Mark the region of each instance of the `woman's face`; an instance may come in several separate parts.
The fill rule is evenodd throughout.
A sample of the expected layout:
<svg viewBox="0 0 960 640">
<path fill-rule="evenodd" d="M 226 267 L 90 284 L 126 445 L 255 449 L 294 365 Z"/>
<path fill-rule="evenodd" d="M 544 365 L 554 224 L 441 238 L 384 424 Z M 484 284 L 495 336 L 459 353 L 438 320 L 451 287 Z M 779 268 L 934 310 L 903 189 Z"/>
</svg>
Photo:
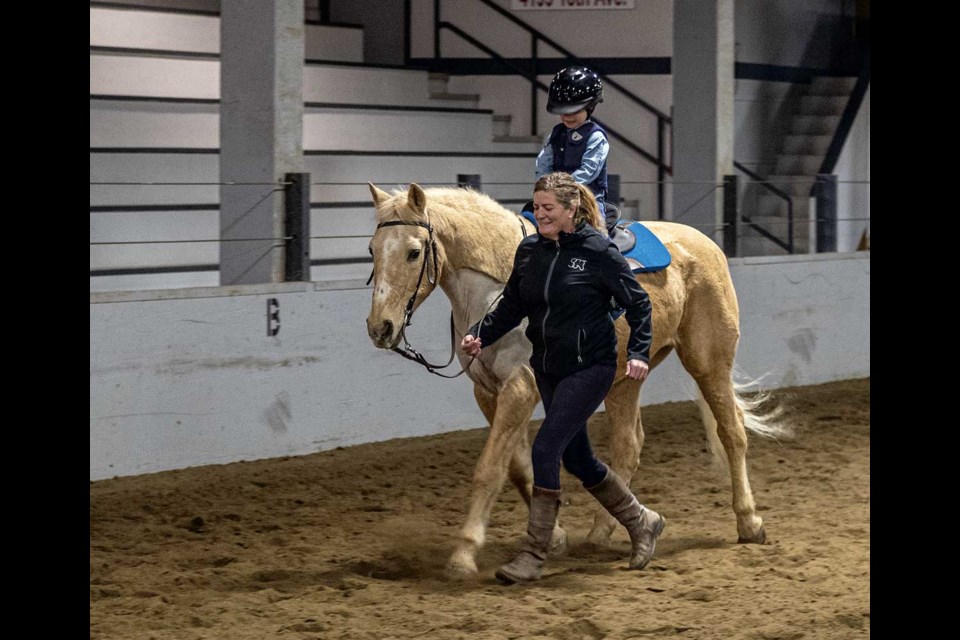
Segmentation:
<svg viewBox="0 0 960 640">
<path fill-rule="evenodd" d="M 554 193 L 549 191 L 536 191 L 534 195 L 534 215 L 537 221 L 539 234 L 551 240 L 557 240 L 561 231 L 572 233 L 575 229 L 573 218 L 575 211 L 574 207 L 565 208 L 557 201 Z"/>
</svg>

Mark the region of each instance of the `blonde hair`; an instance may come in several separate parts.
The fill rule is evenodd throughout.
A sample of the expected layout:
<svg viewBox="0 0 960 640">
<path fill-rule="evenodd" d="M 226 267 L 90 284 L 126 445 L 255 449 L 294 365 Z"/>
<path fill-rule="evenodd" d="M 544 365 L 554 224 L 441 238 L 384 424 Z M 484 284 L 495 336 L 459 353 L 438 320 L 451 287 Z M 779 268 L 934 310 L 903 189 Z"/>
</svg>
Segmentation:
<svg viewBox="0 0 960 640">
<path fill-rule="evenodd" d="M 553 193 L 558 203 L 565 208 L 575 208 L 573 219 L 574 227 L 585 221 L 604 235 L 608 235 L 604 220 L 601 217 L 598 205 L 592 191 L 585 185 L 575 182 L 570 174 L 563 172 L 554 172 L 543 176 L 535 183 L 534 192 L 548 192 Z"/>
</svg>

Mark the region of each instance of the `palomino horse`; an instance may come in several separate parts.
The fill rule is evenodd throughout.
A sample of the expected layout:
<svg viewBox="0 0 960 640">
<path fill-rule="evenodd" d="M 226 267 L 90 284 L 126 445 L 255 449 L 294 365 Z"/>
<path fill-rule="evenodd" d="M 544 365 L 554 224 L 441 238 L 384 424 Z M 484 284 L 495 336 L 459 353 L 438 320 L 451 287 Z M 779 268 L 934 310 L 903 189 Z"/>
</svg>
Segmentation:
<svg viewBox="0 0 960 640">
<path fill-rule="evenodd" d="M 531 224 L 483 194 L 465 189 L 443 188 L 422 189 L 417 183 L 391 195 L 369 184 L 376 210 L 377 229 L 370 243 L 374 266 L 372 304 L 366 327 L 376 348 L 395 349 L 413 312 L 438 284 L 450 300 L 455 331 L 459 338 L 492 307 L 509 277 L 516 249 L 523 236 L 535 232 Z M 645 223 L 669 250 L 673 261 L 666 270 L 636 276 L 651 298 L 653 335 L 651 370 L 675 350 L 683 366 L 698 384 L 708 441 L 716 457 L 722 445 L 730 473 L 739 542 L 761 543 L 766 539 L 762 519 L 757 515 L 746 467 L 747 438 L 745 428 L 767 435 L 778 435 L 782 429 L 757 417 L 733 385 L 733 367 L 739 336 L 738 303 L 724 254 L 712 240 L 689 226 L 666 222 Z M 477 574 L 476 555 L 483 544 L 491 510 L 507 476 L 529 505 L 532 486 L 532 469 L 527 426 L 540 397 L 528 361 L 532 347 L 523 334 L 525 323 L 483 351 L 475 361 L 456 350 L 461 364 L 474 384 L 475 399 L 490 424 L 490 433 L 474 472 L 468 516 L 446 570 L 451 577 L 465 577 Z M 637 468 L 644 436 L 640 418 L 640 383 L 625 376 L 626 320 L 622 317 L 615 322 L 620 347 L 617 377 L 604 402 L 610 425 L 610 465 L 628 484 Z M 600 507 L 587 540 L 601 545 L 607 541 L 617 522 Z M 565 546 L 565 533 L 557 525 L 551 549 Z"/>
</svg>

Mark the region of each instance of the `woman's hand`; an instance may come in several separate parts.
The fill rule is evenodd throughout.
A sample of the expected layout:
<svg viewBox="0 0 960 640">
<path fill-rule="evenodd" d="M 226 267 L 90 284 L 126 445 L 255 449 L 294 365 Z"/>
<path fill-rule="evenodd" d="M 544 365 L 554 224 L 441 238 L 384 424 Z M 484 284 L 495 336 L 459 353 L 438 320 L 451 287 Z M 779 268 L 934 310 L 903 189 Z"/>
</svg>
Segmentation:
<svg viewBox="0 0 960 640">
<path fill-rule="evenodd" d="M 481 340 L 467 333 L 464 337 L 461 343 L 461 348 L 465 354 L 476 358 L 480 354 L 482 346 Z"/>
<path fill-rule="evenodd" d="M 649 372 L 649 365 L 644 361 L 637 359 L 632 359 L 627 361 L 627 370 L 626 372 L 627 376 L 633 379 L 641 381 L 645 380 Z"/>
</svg>

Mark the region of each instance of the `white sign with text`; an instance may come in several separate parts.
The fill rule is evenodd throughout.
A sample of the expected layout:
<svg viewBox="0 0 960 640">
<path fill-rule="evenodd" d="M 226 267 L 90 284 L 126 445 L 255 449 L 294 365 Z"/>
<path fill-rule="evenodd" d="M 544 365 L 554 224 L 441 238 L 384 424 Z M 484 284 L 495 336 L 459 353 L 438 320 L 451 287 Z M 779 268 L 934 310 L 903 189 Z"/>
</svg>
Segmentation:
<svg viewBox="0 0 960 640">
<path fill-rule="evenodd" d="M 511 9 L 515 11 L 528 10 L 551 10 L 582 9 L 635 9 L 635 0 L 511 0 Z"/>
</svg>

